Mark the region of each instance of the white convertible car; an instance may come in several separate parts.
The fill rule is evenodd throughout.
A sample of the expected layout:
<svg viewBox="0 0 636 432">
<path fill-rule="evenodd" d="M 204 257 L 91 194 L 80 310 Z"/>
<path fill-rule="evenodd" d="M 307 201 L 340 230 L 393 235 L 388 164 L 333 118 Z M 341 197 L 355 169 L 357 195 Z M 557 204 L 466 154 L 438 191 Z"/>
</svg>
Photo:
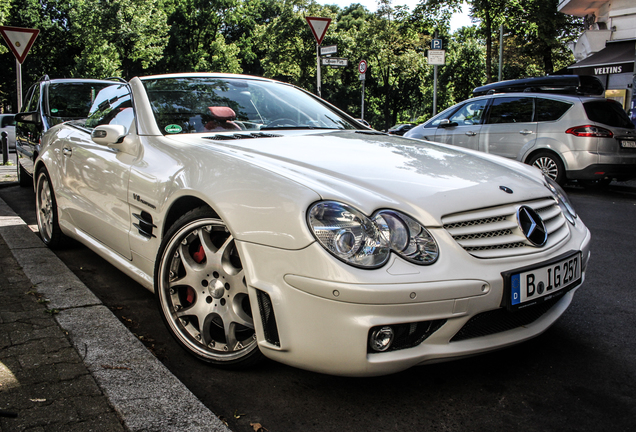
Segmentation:
<svg viewBox="0 0 636 432">
<path fill-rule="evenodd" d="M 584 279 L 589 256 L 590 235 L 560 187 L 535 168 L 484 153 L 383 134 L 367 128 L 324 101 L 294 86 L 257 77 L 214 74 L 180 74 L 143 77 L 105 88 L 98 95 L 87 119 L 55 126 L 45 135 L 35 168 L 38 224 L 43 241 L 51 247 L 60 246 L 66 236 L 79 240 L 155 294 L 166 325 L 181 346 L 200 359 L 219 366 L 246 367 L 266 357 L 290 365 L 327 374 L 365 376 L 393 373 L 416 365 L 473 355 L 515 344 L 543 333 L 563 314 Z"/>
</svg>

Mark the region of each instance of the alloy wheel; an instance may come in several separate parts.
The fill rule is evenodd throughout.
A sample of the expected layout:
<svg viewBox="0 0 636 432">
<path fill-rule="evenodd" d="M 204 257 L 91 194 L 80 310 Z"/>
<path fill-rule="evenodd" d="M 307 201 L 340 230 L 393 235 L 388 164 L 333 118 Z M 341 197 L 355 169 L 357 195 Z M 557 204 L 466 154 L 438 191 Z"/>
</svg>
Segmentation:
<svg viewBox="0 0 636 432">
<path fill-rule="evenodd" d="M 198 357 L 211 362 L 222 363 L 238 361 L 248 356 L 257 348 L 257 344 L 244 272 L 233 238 L 222 221 L 212 218 L 194 220 L 185 224 L 173 234 L 163 252 L 159 269 L 158 294 L 162 311 L 170 329 L 181 344 Z"/>
</svg>

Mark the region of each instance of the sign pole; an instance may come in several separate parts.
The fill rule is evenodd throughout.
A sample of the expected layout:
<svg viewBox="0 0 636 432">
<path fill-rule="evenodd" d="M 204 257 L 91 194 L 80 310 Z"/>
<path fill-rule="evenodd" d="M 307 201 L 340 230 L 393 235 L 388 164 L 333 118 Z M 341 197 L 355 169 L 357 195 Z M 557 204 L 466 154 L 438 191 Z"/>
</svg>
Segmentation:
<svg viewBox="0 0 636 432">
<path fill-rule="evenodd" d="M 320 48 L 320 44 L 317 43 L 316 46 L 317 69 L 317 94 L 320 98 L 321 96 L 321 75 L 320 56 L 320 51 L 319 53 Z"/>
<path fill-rule="evenodd" d="M 361 110 L 361 119 L 364 120 L 364 109 L 365 89 L 365 85 L 367 68 L 368 66 L 366 60 L 362 59 L 359 63 L 358 67 L 358 71 L 360 74 L 360 79 L 362 82 L 362 89 Z"/>
<path fill-rule="evenodd" d="M 503 37 L 504 27 L 502 23 L 500 26 L 500 37 L 499 62 L 499 66 L 498 81 L 502 81 L 502 77 L 503 77 L 502 73 L 503 63 Z"/>
<path fill-rule="evenodd" d="M 306 20 L 315 38 L 316 42 L 317 73 L 317 95 L 321 98 L 321 80 L 320 57 L 320 46 L 331 21 L 331 18 L 309 17 L 305 17 Z"/>
<path fill-rule="evenodd" d="M 24 61 L 28 53 L 39 33 L 39 30 L 35 29 L 24 28 L 5 26 L 0 26 L 0 33 L 1 35 L 16 58 L 17 93 L 17 113 L 22 109 L 22 88 L 21 65 Z"/>
<path fill-rule="evenodd" d="M 16 63 L 17 85 L 17 111 L 15 112 L 20 112 L 22 108 L 22 85 L 21 66 L 20 62 L 16 59 Z"/>
<path fill-rule="evenodd" d="M 364 120 L 364 109 L 365 91 L 365 80 L 362 80 L 362 91 L 361 110 L 361 119 Z"/>
<path fill-rule="evenodd" d="M 438 67 L 436 64 L 434 67 L 434 79 L 433 100 L 433 114 L 431 115 L 435 116 L 436 115 L 437 101 L 437 91 L 438 71 Z M 438 31 L 436 30 L 434 35 L 434 39 L 438 39 Z"/>
</svg>

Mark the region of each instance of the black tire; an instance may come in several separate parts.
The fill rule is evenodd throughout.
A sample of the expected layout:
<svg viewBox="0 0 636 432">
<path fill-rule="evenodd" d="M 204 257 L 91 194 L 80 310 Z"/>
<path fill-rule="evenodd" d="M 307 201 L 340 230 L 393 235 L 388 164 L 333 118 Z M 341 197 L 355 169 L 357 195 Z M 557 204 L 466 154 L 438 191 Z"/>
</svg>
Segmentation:
<svg viewBox="0 0 636 432">
<path fill-rule="evenodd" d="M 539 168 L 543 173 L 551 178 L 560 185 L 564 184 L 566 180 L 564 165 L 559 156 L 554 153 L 547 151 L 535 153 L 527 162 L 527 164 Z"/>
<path fill-rule="evenodd" d="M 67 238 L 61 231 L 58 221 L 58 212 L 56 200 L 53 188 L 51 184 L 49 174 L 45 168 L 41 168 L 37 173 L 36 200 L 36 214 L 38 227 L 42 241 L 50 248 L 55 249 L 61 248 L 66 244 Z"/>
<path fill-rule="evenodd" d="M 20 187 L 33 187 L 33 179 L 23 167 L 20 163 L 21 162 L 17 161 L 17 174 L 18 182 Z"/>
<path fill-rule="evenodd" d="M 250 367 L 260 362 L 264 357 L 258 347 L 243 267 L 232 236 L 223 222 L 207 207 L 201 207 L 187 213 L 176 221 L 164 237 L 156 259 L 154 281 L 155 295 L 164 322 L 176 341 L 188 352 L 199 359 L 217 366 L 238 369 Z"/>
</svg>

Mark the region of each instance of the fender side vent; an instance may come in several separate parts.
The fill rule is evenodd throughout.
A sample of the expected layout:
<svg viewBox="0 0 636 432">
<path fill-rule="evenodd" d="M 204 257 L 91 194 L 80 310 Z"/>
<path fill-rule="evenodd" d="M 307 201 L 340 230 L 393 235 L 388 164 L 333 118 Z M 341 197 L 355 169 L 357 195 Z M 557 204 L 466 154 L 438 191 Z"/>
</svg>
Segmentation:
<svg viewBox="0 0 636 432">
<path fill-rule="evenodd" d="M 147 238 L 153 238 L 157 237 L 153 233 L 153 229 L 157 227 L 153 223 L 152 216 L 148 213 L 142 210 L 141 214 L 137 214 L 133 213 L 133 215 L 138 221 L 138 223 L 133 223 L 133 226 L 138 229 L 140 235 Z"/>
<path fill-rule="evenodd" d="M 273 307 L 270 296 L 266 293 L 260 290 L 257 290 L 257 295 L 259 308 L 266 341 L 276 346 L 280 347 L 280 341 L 275 317 Z"/>
</svg>

